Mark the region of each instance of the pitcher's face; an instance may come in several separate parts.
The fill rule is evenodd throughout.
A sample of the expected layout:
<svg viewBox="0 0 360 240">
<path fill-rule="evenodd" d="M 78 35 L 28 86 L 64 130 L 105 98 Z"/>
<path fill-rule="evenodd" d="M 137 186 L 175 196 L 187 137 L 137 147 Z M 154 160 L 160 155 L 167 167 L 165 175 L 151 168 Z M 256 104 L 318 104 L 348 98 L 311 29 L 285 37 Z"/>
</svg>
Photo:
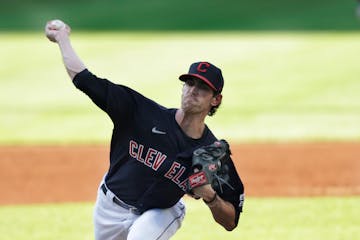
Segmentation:
<svg viewBox="0 0 360 240">
<path fill-rule="evenodd" d="M 190 78 L 186 80 L 182 90 L 182 99 L 181 106 L 184 111 L 190 113 L 199 113 L 204 112 L 207 114 L 210 110 L 213 103 L 214 91 L 203 81 L 199 79 L 195 78 Z"/>
</svg>

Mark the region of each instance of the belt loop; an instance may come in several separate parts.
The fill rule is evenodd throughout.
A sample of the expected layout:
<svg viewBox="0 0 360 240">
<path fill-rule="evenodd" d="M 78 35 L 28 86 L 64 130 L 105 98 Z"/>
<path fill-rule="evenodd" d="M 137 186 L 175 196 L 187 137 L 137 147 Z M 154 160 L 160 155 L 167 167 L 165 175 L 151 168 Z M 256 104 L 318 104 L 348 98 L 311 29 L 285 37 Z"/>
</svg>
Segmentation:
<svg viewBox="0 0 360 240">
<path fill-rule="evenodd" d="M 108 190 L 105 185 L 104 182 L 101 186 L 101 188 L 104 194 L 106 195 Z"/>
</svg>

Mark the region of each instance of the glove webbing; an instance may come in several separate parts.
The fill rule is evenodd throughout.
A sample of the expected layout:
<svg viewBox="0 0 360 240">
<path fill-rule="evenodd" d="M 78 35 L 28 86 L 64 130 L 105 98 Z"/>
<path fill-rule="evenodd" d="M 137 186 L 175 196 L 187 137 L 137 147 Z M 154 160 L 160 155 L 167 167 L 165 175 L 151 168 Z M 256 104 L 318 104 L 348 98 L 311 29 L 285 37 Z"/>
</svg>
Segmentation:
<svg viewBox="0 0 360 240">
<path fill-rule="evenodd" d="M 222 178 L 216 174 L 214 174 L 214 176 L 218 182 L 221 193 L 223 193 L 222 183 L 226 184 L 227 186 L 233 190 L 235 190 L 234 187 L 233 187 L 226 181 Z"/>
</svg>

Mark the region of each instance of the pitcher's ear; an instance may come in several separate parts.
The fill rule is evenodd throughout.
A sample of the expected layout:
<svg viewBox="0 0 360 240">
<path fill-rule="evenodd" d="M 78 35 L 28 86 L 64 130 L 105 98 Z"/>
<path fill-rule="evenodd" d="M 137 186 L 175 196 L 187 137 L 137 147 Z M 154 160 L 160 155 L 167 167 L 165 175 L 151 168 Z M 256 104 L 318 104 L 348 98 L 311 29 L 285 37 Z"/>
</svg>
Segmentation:
<svg viewBox="0 0 360 240">
<path fill-rule="evenodd" d="M 211 104 L 212 106 L 216 106 L 220 105 L 220 104 L 222 100 L 222 94 L 219 94 L 215 95 L 212 99 Z"/>
</svg>

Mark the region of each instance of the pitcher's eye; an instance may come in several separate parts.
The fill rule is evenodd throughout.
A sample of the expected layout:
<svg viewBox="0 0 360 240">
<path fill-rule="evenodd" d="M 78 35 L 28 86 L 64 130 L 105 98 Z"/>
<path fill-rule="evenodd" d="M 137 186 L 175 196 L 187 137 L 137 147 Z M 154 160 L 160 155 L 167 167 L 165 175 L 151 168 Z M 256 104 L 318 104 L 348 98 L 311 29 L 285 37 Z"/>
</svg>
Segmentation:
<svg viewBox="0 0 360 240">
<path fill-rule="evenodd" d="M 185 83 L 189 86 L 194 86 L 195 84 L 195 80 L 191 79 L 188 79 L 188 81 L 187 79 Z"/>
</svg>

